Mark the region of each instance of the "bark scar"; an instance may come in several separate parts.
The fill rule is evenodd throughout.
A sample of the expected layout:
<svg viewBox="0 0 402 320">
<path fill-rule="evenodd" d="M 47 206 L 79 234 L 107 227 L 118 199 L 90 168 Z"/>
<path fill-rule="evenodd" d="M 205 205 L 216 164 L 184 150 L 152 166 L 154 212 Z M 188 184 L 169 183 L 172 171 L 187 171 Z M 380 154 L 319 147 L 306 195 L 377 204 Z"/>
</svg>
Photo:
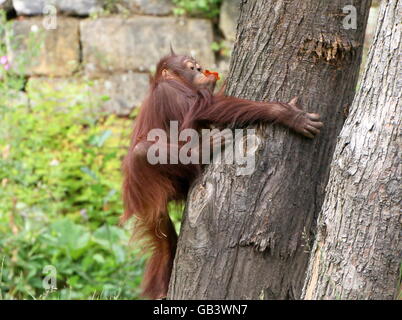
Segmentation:
<svg viewBox="0 0 402 320">
<path fill-rule="evenodd" d="M 319 38 L 309 37 L 305 38 L 299 48 L 298 53 L 298 57 L 301 59 L 313 60 L 314 63 L 323 62 L 335 66 L 339 66 L 345 63 L 353 61 L 353 58 L 357 56 L 357 50 L 361 45 L 354 41 L 353 40 L 343 39 L 338 35 L 324 34 L 320 34 Z"/>
<path fill-rule="evenodd" d="M 189 211 L 189 218 L 190 226 L 194 228 L 197 224 L 198 217 L 203 210 L 207 204 L 213 193 L 214 188 L 211 182 L 205 182 L 207 183 L 197 185 L 192 191 L 190 196 L 189 207 L 193 209 Z"/>
</svg>

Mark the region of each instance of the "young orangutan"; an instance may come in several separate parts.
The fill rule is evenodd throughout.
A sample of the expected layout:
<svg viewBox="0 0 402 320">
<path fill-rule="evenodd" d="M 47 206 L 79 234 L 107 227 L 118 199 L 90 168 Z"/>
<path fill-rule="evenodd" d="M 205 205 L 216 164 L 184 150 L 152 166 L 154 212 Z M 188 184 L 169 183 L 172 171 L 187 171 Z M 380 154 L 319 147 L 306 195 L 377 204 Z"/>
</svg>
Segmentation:
<svg viewBox="0 0 402 320">
<path fill-rule="evenodd" d="M 137 216 L 136 237 L 144 238 L 153 252 L 146 269 L 143 282 L 143 295 L 155 299 L 166 296 L 175 253 L 177 236 L 167 211 L 168 202 L 185 200 L 191 184 L 200 173 L 201 168 L 200 164 L 164 164 L 152 165 L 147 160 L 147 152 L 152 143 L 147 140 L 147 134 L 153 129 L 158 128 L 169 132 L 171 121 L 178 121 L 180 130 L 191 128 L 199 130 L 205 126 L 213 124 L 224 125 L 242 125 L 254 123 L 258 121 L 279 123 L 308 138 L 313 138 L 323 125 L 318 114 L 304 112 L 298 107 L 296 97 L 290 103 L 270 102 L 257 102 L 213 93 L 218 76 L 213 72 L 205 71 L 192 57 L 177 55 L 173 53 L 161 59 L 157 65 L 155 76 L 151 79 L 149 92 L 141 108 L 135 124 L 130 147 L 123 163 L 124 178 L 123 189 L 123 197 L 125 209 L 122 219 L 124 222 L 134 215 Z"/>
</svg>

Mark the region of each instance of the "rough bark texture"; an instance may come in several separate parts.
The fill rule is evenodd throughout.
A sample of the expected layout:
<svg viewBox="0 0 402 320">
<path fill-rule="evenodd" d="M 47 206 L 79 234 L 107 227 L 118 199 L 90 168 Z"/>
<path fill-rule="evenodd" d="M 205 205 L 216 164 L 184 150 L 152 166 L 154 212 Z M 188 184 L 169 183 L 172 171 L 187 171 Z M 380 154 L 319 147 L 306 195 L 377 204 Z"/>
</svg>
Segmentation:
<svg viewBox="0 0 402 320">
<path fill-rule="evenodd" d="M 252 175 L 236 176 L 236 165 L 211 165 L 190 192 L 180 236 L 168 297 L 174 299 L 277 299 L 300 298 L 308 257 L 306 250 L 309 244 L 314 223 L 323 200 L 323 195 L 329 172 L 329 165 L 338 134 L 344 121 L 344 111 L 352 102 L 357 79 L 370 0 L 354 1 L 357 11 L 357 29 L 344 30 L 341 23 L 345 16 L 342 10 L 343 6 L 351 4 L 349 0 L 324 1 L 320 0 L 277 1 L 269 0 L 265 1 L 250 0 L 242 1 L 236 42 L 231 64 L 227 94 L 254 100 L 270 100 L 289 101 L 292 96 L 299 96 L 306 110 L 321 113 L 326 126 L 318 138 L 313 141 L 300 137 L 276 125 L 262 126 L 258 132 L 262 142 L 257 149 L 256 169 Z"/>
<path fill-rule="evenodd" d="M 391 0 L 382 2 L 376 34 L 368 58 L 366 71 L 362 79 L 361 88 L 356 96 L 349 116 L 343 128 L 338 141 L 331 167 L 331 172 L 327 192 L 319 220 L 319 231 L 310 262 L 305 287 L 303 291 L 305 299 L 393 299 L 398 292 L 399 270 L 402 257 L 400 201 L 402 197 L 401 186 L 401 130 L 402 108 L 401 66 L 402 38 L 402 0 Z"/>
</svg>

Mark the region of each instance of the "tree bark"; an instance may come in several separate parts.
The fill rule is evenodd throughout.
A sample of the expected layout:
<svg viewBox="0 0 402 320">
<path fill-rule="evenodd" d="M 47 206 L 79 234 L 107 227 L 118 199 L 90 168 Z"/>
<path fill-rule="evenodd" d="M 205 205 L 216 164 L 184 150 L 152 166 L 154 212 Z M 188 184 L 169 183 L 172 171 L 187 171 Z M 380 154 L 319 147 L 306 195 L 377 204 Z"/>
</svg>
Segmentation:
<svg viewBox="0 0 402 320">
<path fill-rule="evenodd" d="M 396 297 L 400 280 L 399 270 L 402 257 L 400 201 L 402 197 L 401 182 L 401 161 L 400 154 L 401 142 L 402 96 L 401 77 L 402 27 L 402 1 L 398 0 L 382 1 L 376 33 L 369 55 L 366 68 L 361 85 L 352 105 L 351 112 L 339 137 L 331 167 L 331 172 L 327 192 L 319 220 L 319 230 L 309 265 L 308 274 L 303 292 L 305 299 L 391 299 Z"/>
<path fill-rule="evenodd" d="M 231 63 L 227 94 L 253 100 L 267 100 L 288 101 L 295 96 L 299 96 L 305 109 L 322 115 L 325 126 L 318 138 L 312 141 L 296 135 L 277 125 L 259 126 L 258 133 L 262 142 L 257 149 L 256 160 L 256 169 L 253 174 L 246 176 L 236 176 L 236 165 L 210 165 L 201 178 L 190 191 L 183 221 L 168 295 L 168 299 L 279 299 L 300 298 L 308 257 L 306 250 L 310 244 L 314 222 L 322 203 L 324 190 L 329 174 L 329 165 L 338 134 L 344 121 L 344 111 L 352 102 L 357 79 L 370 0 L 353 1 L 357 7 L 357 29 L 344 30 L 342 22 L 345 16 L 341 8 L 350 4 L 349 0 L 324 1 L 320 0 L 300 0 L 296 1 L 274 0 L 260 1 L 242 1 L 236 41 Z"/>
</svg>

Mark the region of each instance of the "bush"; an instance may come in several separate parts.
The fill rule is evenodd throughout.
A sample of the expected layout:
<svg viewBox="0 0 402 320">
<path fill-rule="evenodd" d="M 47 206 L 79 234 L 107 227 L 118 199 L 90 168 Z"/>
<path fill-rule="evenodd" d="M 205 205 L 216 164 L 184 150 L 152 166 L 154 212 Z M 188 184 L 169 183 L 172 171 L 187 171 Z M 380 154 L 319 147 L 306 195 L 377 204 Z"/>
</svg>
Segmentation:
<svg viewBox="0 0 402 320">
<path fill-rule="evenodd" d="M 94 97 L 90 81 L 73 81 L 62 88 L 34 81 L 27 84 L 23 69 L 37 54 L 42 42 L 39 34 L 28 41 L 27 52 L 14 63 L 8 58 L 5 38 L 11 24 L 6 21 L 4 13 L 0 9 L 0 299 L 134 299 L 138 297 L 145 257 L 139 254 L 139 248 L 128 246 L 131 233 L 131 226 L 119 227 L 118 220 L 123 210 L 121 198 L 121 161 L 128 147 L 130 131 L 135 113 L 129 119 L 99 113 L 99 105 L 109 97 Z M 180 225 L 181 207 L 172 206 L 176 228 Z"/>
<path fill-rule="evenodd" d="M 0 293 L 2 298 L 36 298 L 40 297 L 57 298 L 135 298 L 138 294 L 138 286 L 141 279 L 143 260 L 137 257 L 138 249 L 128 247 L 130 230 L 118 228 L 118 218 L 122 211 L 120 190 L 121 180 L 121 159 L 126 151 L 132 119 L 122 119 L 112 116 L 103 116 L 91 111 L 85 98 L 88 88 L 75 88 L 76 94 L 68 88 L 60 92 L 45 88 L 40 93 L 29 91 L 30 108 L 23 101 L 10 103 L 11 88 L 5 85 L 3 80 L 2 89 L 7 88 L 8 96 L 0 94 L 0 210 Z M 57 291 L 51 293 L 43 290 L 42 280 L 45 275 L 42 271 L 46 265 L 53 265 L 57 271 Z M 73 97 L 66 101 L 66 96 Z"/>
<path fill-rule="evenodd" d="M 222 0 L 172 0 L 176 6 L 174 13 L 178 15 L 182 15 L 186 14 L 191 16 L 195 16 L 207 18 L 211 19 L 219 16 L 220 11 L 220 7 Z"/>
</svg>

